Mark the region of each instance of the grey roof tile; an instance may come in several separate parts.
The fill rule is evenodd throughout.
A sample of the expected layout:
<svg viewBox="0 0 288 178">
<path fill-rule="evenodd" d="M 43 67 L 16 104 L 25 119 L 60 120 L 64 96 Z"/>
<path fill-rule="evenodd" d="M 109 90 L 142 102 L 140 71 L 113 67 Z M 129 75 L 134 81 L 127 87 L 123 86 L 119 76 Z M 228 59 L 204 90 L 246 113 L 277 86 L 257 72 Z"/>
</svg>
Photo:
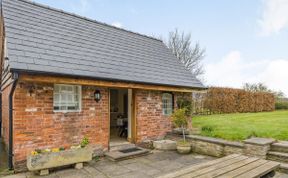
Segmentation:
<svg viewBox="0 0 288 178">
<path fill-rule="evenodd" d="M 9 65 L 11 69 L 20 70 L 27 70 L 37 72 L 42 72 L 73 75 L 81 77 L 91 77 L 115 80 L 147 83 L 200 88 L 204 87 L 190 72 L 185 70 L 184 67 L 161 41 L 147 36 L 114 27 L 92 20 L 24 0 L 2 0 L 3 11 L 10 63 Z"/>
</svg>

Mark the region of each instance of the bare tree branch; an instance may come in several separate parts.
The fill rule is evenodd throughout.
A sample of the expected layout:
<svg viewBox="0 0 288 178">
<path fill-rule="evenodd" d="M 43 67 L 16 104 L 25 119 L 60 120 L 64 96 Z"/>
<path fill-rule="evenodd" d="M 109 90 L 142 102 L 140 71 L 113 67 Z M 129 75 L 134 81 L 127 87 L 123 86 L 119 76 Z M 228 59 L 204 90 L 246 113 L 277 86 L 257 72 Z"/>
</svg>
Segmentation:
<svg viewBox="0 0 288 178">
<path fill-rule="evenodd" d="M 175 31 L 169 33 L 169 38 L 167 42 L 166 43 L 167 46 L 181 63 L 183 63 L 186 69 L 190 71 L 197 78 L 204 73 L 203 65 L 201 64 L 203 59 L 205 55 L 205 49 L 201 48 L 199 43 L 198 42 L 193 45 L 192 44 L 191 35 L 190 33 L 186 34 L 183 32 L 181 33 L 180 34 L 176 28 Z"/>
</svg>

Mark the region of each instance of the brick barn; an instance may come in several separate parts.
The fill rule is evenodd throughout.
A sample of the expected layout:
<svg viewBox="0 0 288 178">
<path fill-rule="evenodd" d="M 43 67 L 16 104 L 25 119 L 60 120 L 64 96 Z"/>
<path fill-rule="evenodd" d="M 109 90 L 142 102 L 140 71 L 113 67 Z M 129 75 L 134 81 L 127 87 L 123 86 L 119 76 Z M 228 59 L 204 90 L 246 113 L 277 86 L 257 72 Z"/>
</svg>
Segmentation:
<svg viewBox="0 0 288 178">
<path fill-rule="evenodd" d="M 144 141 L 163 138 L 172 127 L 169 117 L 176 105 L 177 98 L 186 97 L 191 98 L 191 92 L 205 88 L 196 78 L 192 76 L 160 40 L 133 32 L 118 28 L 73 14 L 25 0 L 2 0 L 1 7 L 1 86 L 1 135 L 8 153 L 9 167 L 19 170 L 25 167 L 27 156 L 32 150 L 75 145 L 79 143 L 84 136 L 88 138 L 95 151 L 108 151 L 112 142 L 127 141 L 133 143 L 140 143 Z"/>
</svg>

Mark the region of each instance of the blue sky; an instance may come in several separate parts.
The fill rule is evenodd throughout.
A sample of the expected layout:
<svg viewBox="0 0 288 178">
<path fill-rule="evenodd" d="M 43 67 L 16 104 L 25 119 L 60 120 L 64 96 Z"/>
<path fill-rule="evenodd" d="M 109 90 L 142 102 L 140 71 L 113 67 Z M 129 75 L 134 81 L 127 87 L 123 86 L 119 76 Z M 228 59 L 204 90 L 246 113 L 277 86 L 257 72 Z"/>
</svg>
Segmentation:
<svg viewBox="0 0 288 178">
<path fill-rule="evenodd" d="M 206 56 L 203 62 L 206 72 L 203 77 L 206 85 L 211 85 L 237 87 L 241 87 L 244 82 L 263 82 L 271 88 L 277 90 L 283 90 L 288 96 L 288 82 L 286 81 L 288 77 L 288 0 L 240 0 L 236 1 L 226 0 L 183 0 L 179 1 L 173 0 L 158 0 L 156 1 L 140 0 L 53 0 L 34 0 L 37 2 L 94 19 L 109 24 L 144 34 L 167 38 L 169 31 L 173 31 L 176 27 L 180 30 L 191 34 L 194 41 L 198 41 L 202 47 L 206 48 Z"/>
</svg>

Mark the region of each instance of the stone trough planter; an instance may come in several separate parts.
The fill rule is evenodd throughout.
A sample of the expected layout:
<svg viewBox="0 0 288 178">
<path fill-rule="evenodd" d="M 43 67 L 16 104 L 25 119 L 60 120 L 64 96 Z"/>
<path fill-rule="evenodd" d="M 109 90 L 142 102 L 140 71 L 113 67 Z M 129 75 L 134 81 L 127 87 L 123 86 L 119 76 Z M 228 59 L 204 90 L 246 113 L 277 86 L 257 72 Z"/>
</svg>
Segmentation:
<svg viewBox="0 0 288 178">
<path fill-rule="evenodd" d="M 187 145 L 177 145 L 177 149 L 178 153 L 183 154 L 187 154 L 191 152 L 191 145 L 189 144 L 185 144 Z"/>
<path fill-rule="evenodd" d="M 88 162 L 92 160 L 92 156 L 93 150 L 90 148 L 80 148 L 78 149 L 71 149 L 58 152 L 52 152 L 35 155 L 29 155 L 27 158 L 27 166 L 29 171 L 40 171 L 40 175 L 45 175 L 49 174 L 49 169 L 68 165 L 72 165 L 75 164 L 75 168 L 80 170 L 83 166 L 83 162 Z"/>
</svg>

